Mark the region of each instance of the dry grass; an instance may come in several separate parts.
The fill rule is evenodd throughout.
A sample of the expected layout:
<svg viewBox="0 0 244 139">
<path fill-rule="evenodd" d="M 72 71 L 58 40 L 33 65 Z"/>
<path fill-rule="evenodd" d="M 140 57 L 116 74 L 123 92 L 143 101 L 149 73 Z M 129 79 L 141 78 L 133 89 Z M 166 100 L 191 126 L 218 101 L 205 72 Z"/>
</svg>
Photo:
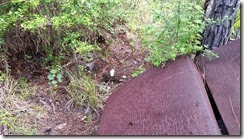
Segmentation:
<svg viewBox="0 0 244 139">
<path fill-rule="evenodd" d="M 19 84 L 19 80 L 16 80 L 7 75 L 3 75 L 5 76 L 1 82 L 0 85 L 0 109 L 1 107 L 0 114 L 0 124 L 2 128 L 0 133 L 6 135 L 34 135 L 38 134 L 38 121 L 45 116 L 45 113 L 42 107 L 43 106 L 38 105 L 34 103 L 29 99 L 26 99 L 29 97 L 24 97 L 30 94 L 33 88 L 29 86 L 25 88 L 21 88 L 21 85 Z"/>
<path fill-rule="evenodd" d="M 69 85 L 64 87 L 68 94 L 68 96 L 69 100 L 68 105 L 77 105 L 82 107 L 83 106 L 90 106 L 94 108 L 98 108 L 102 107 L 99 93 L 98 92 L 95 82 L 88 76 L 83 72 L 81 73 L 83 73 L 81 77 L 82 78 L 79 78 L 75 75 L 68 71 L 67 72 L 70 81 Z"/>
</svg>

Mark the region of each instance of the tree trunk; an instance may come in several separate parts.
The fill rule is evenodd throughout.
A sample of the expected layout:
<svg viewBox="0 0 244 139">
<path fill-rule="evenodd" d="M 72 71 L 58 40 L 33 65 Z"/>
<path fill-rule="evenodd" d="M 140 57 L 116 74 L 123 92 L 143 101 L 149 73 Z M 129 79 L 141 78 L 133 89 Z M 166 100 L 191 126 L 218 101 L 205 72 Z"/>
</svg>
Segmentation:
<svg viewBox="0 0 244 139">
<path fill-rule="evenodd" d="M 203 33 L 202 45 L 206 48 L 208 49 L 212 49 L 216 47 L 219 47 L 227 43 L 230 38 L 231 33 L 231 29 L 234 23 L 237 12 L 240 6 L 240 0 L 206 0 L 204 8 L 205 8 L 205 18 L 207 19 L 211 19 L 217 22 L 209 24 L 205 29 Z"/>
</svg>

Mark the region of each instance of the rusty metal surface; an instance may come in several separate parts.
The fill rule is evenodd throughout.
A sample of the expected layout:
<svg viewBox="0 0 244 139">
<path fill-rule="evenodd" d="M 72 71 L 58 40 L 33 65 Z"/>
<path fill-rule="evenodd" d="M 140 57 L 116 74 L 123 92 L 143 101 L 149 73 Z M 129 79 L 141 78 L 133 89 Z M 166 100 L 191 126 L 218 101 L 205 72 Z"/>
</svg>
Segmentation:
<svg viewBox="0 0 244 139">
<path fill-rule="evenodd" d="M 170 61 L 163 69 L 160 67 L 152 68 L 135 78 L 129 81 L 117 90 L 108 98 L 99 126 L 98 134 L 103 135 L 221 135 L 211 107 L 201 78 L 194 64 L 187 56 L 183 56 L 174 61 Z"/>
<path fill-rule="evenodd" d="M 240 40 L 236 40 L 229 43 L 221 47 L 216 49 L 215 51 L 218 55 L 220 57 L 211 61 L 205 57 L 201 56 L 197 58 L 197 64 L 199 65 L 211 92 L 212 95 L 222 117 L 228 131 L 230 135 L 240 135 Z"/>
</svg>

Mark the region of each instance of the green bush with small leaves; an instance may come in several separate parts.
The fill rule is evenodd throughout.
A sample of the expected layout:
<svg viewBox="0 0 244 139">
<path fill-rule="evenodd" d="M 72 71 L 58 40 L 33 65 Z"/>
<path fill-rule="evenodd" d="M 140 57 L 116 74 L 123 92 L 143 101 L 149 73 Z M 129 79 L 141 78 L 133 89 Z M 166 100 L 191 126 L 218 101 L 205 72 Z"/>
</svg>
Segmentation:
<svg viewBox="0 0 244 139">
<path fill-rule="evenodd" d="M 97 36 L 103 36 L 105 33 L 113 36 L 114 30 L 114 25 L 120 22 L 122 22 L 123 14 L 119 7 L 123 5 L 124 2 L 120 0 L 94 0 L 90 1 L 86 0 L 28 0 L 17 0 L 5 1 L 0 4 L 0 48 L 5 48 L 13 52 L 24 52 L 27 50 L 33 50 L 34 55 L 29 58 L 32 59 L 37 52 L 42 54 L 41 62 L 51 71 L 47 77 L 50 85 L 56 86 L 59 82 L 62 82 L 62 75 L 55 69 L 50 69 L 53 67 L 63 67 L 72 61 L 78 62 L 77 57 L 82 57 L 83 60 L 87 60 L 87 57 L 91 57 L 93 52 L 101 50 L 100 44 L 97 40 Z M 23 34 L 27 40 L 22 40 L 25 38 L 20 38 Z M 30 55 L 25 54 L 26 58 Z M 82 61 L 86 63 L 90 61 Z M 28 40 L 32 40 L 29 43 Z"/>
<path fill-rule="evenodd" d="M 159 5 L 155 8 L 154 13 L 153 19 L 151 24 L 147 26 L 143 40 L 144 40 L 144 44 L 150 51 L 150 55 L 147 60 L 151 61 L 153 65 L 157 66 L 169 60 L 175 59 L 178 55 L 190 54 L 200 50 L 202 50 L 201 43 L 201 36 L 200 34 L 203 30 L 205 26 L 203 21 L 204 13 L 202 7 L 198 5 L 193 3 L 189 3 L 188 1 L 184 0 L 176 0 L 171 2 L 165 2 L 159 3 Z"/>
<path fill-rule="evenodd" d="M 13 36 L 13 34 L 20 34 L 27 33 L 34 43 L 33 46 L 34 50 L 42 52 L 46 58 L 44 62 L 49 63 L 54 61 L 54 64 L 61 64 L 63 59 L 67 61 L 64 56 L 72 55 L 72 53 L 78 54 L 84 57 L 91 52 L 99 49 L 96 36 L 100 35 L 103 36 L 105 32 L 112 34 L 114 33 L 114 24 L 121 21 L 120 20 L 123 16 L 119 8 L 124 3 L 119 0 L 95 0 L 91 1 L 85 0 L 74 0 L 70 1 L 64 0 L 14 0 L 3 2 L 0 6 L 0 44 L 9 49 L 17 51 L 23 50 L 26 46 L 21 43 L 11 44 L 6 43 L 6 35 Z M 62 60 L 57 62 L 55 60 L 60 58 Z M 51 56 L 49 51 L 54 51 Z M 64 57 L 60 57 L 61 54 Z"/>
</svg>

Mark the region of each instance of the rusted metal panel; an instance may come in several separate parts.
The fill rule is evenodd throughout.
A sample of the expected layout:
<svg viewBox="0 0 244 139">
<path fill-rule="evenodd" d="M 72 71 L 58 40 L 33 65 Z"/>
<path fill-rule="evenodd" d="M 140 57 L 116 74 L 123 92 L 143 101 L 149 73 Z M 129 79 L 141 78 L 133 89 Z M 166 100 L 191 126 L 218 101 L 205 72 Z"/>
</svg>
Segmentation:
<svg viewBox="0 0 244 139">
<path fill-rule="evenodd" d="M 220 57 L 211 61 L 206 57 L 201 56 L 197 58 L 197 65 L 201 66 L 201 71 L 204 76 L 216 104 L 223 120 L 230 135 L 240 135 L 240 40 L 236 40 L 214 50 L 218 55 Z"/>
<path fill-rule="evenodd" d="M 113 93 L 108 99 L 101 118 L 98 134 L 103 135 L 220 135 L 220 132 L 204 87 L 202 79 L 195 65 L 187 56 L 183 56 L 174 61 L 170 61 L 164 68 L 158 67 L 152 68 L 135 78 L 129 81 Z"/>
</svg>

